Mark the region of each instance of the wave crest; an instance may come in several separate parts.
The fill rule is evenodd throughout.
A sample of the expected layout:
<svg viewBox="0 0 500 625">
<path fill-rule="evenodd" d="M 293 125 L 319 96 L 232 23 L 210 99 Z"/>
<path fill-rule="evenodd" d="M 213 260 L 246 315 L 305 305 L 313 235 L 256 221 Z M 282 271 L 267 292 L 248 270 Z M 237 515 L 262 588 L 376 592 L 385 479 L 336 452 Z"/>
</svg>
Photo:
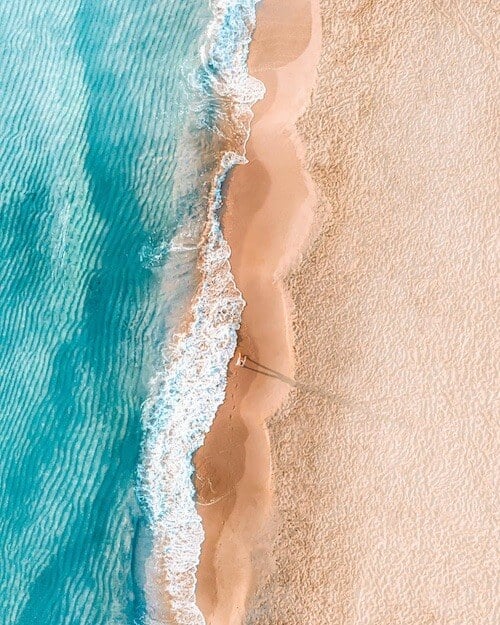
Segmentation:
<svg viewBox="0 0 500 625">
<path fill-rule="evenodd" d="M 201 53 L 201 65 L 196 79 L 197 92 L 202 95 L 197 115 L 200 132 L 206 132 L 207 148 L 219 155 L 208 181 L 208 192 L 204 209 L 205 224 L 197 246 L 199 282 L 192 302 L 189 319 L 183 332 L 175 335 L 164 351 L 162 370 L 152 380 L 150 397 L 144 408 L 145 437 L 141 472 L 141 497 L 148 510 L 153 537 L 153 557 L 154 576 L 159 585 L 155 594 L 167 599 L 168 618 L 177 625 L 203 625 L 205 621 L 195 601 L 196 572 L 204 536 L 201 520 L 196 511 L 192 457 L 202 444 L 225 394 L 227 367 L 235 349 L 244 301 L 234 282 L 229 262 L 230 249 L 222 234 L 219 217 L 222 201 L 222 186 L 228 173 L 235 164 L 247 162 L 244 155 L 252 115 L 251 106 L 265 94 L 263 84 L 248 75 L 247 64 L 248 47 L 255 22 L 256 0 L 214 0 L 211 4 L 213 15 Z M 149 605 L 150 622 L 161 623 L 165 613 L 159 606 Z"/>
</svg>

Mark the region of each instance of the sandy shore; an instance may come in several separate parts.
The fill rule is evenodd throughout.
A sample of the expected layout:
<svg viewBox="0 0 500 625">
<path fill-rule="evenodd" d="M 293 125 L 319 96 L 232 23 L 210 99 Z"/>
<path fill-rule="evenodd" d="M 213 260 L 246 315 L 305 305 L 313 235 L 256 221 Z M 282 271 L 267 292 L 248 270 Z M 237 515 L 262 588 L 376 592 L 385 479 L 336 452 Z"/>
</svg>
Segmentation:
<svg viewBox="0 0 500 625">
<path fill-rule="evenodd" d="M 319 388 L 320 392 L 291 391 L 284 406 L 268 422 L 273 470 L 275 516 L 279 522 L 273 553 L 276 566 L 253 600 L 246 625 L 481 625 L 498 623 L 498 495 L 498 338 L 497 275 L 498 189 L 496 176 L 497 80 L 494 43 L 499 27 L 492 3 L 462 0 L 422 2 L 394 0 L 367 1 L 321 0 L 323 47 L 313 102 L 298 126 L 307 145 L 306 164 L 317 186 L 314 235 L 298 268 L 285 280 L 293 303 L 292 322 L 297 377 Z"/>
<path fill-rule="evenodd" d="M 243 316 L 239 345 L 241 352 L 285 376 L 294 377 L 294 366 L 290 322 L 282 278 L 298 258 L 298 253 L 310 227 L 314 197 L 301 164 L 301 146 L 294 124 L 310 100 L 320 48 L 319 15 L 312 15 L 310 0 L 293 0 L 285 4 L 279 0 L 263 0 L 258 9 L 257 27 L 251 46 L 249 61 L 250 73 L 265 83 L 266 98 L 254 107 L 255 115 L 247 148 L 248 164 L 236 168 L 229 181 L 223 227 L 232 251 L 231 263 L 237 284 L 247 303 Z M 204 444 L 196 456 L 196 483 L 201 503 L 199 507 L 206 535 L 198 575 L 198 603 L 210 625 L 236 625 L 243 622 L 248 600 L 260 579 L 269 571 L 273 534 L 269 516 L 272 490 L 270 448 L 265 421 L 279 408 L 291 386 L 282 380 L 236 367 L 234 361 L 230 367 L 226 399 Z"/>
<path fill-rule="evenodd" d="M 322 50 L 312 104 L 297 124 L 307 150 L 303 155 L 293 125 L 308 102 L 320 40 L 318 16 L 307 2 L 264 1 L 251 57 L 251 71 L 266 83 L 268 97 L 257 107 L 248 154 L 251 163 L 237 169 L 229 184 L 225 230 L 233 251 L 234 273 L 248 303 L 241 335 L 241 350 L 260 362 L 304 384 L 290 389 L 280 381 L 231 366 L 227 400 L 197 460 L 199 496 L 216 504 L 200 507 L 207 535 L 199 573 L 199 603 L 211 625 L 369 625 L 492 624 L 498 621 L 496 594 L 498 504 L 495 485 L 498 451 L 496 384 L 498 377 L 497 247 L 496 118 L 495 15 L 489 2 L 387 0 L 360 2 L 321 0 Z M 316 191 L 312 190 L 306 171 L 313 176 Z"/>
</svg>

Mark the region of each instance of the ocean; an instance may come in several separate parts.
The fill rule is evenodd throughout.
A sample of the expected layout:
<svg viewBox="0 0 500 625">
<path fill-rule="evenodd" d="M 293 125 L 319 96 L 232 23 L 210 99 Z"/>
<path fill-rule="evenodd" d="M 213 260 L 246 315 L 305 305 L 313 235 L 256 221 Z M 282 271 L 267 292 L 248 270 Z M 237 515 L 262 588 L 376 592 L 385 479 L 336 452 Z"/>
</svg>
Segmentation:
<svg viewBox="0 0 500 625">
<path fill-rule="evenodd" d="M 234 351 L 243 301 L 230 273 L 228 248 L 219 227 L 224 181 L 232 166 L 243 161 L 252 103 L 262 96 L 263 86 L 246 75 L 246 58 L 255 16 L 255 0 L 18 0 L 0 5 L 0 621 L 4 625 L 204 624 L 194 600 L 196 567 L 203 537 L 192 480 L 192 457 L 209 428 L 224 394 L 227 364 Z"/>
</svg>

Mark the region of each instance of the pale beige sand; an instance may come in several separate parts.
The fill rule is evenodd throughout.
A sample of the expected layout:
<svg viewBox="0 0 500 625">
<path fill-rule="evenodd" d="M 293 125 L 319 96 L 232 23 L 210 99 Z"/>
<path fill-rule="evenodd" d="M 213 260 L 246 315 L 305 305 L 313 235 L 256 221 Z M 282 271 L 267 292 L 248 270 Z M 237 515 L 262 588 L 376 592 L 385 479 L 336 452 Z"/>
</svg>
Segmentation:
<svg viewBox="0 0 500 625">
<path fill-rule="evenodd" d="M 281 276 L 288 270 L 309 230 L 314 200 L 299 158 L 300 150 L 294 124 L 309 101 L 320 51 L 319 38 L 319 12 L 313 18 L 308 0 L 263 0 L 258 11 L 258 20 L 249 58 L 250 73 L 263 81 L 267 90 L 265 99 L 255 107 L 255 117 L 247 150 L 248 164 L 236 168 L 227 188 L 224 232 L 233 251 L 231 263 L 237 283 L 247 301 L 240 336 L 240 349 L 254 359 L 287 375 L 293 375 L 293 353 L 288 339 L 291 334 Z M 265 420 L 277 410 L 291 387 L 279 380 L 234 367 L 234 361 L 230 368 L 226 399 L 204 444 L 196 456 L 196 480 L 205 535 L 198 575 L 198 603 L 210 625 L 238 625 L 244 621 L 247 603 L 261 575 L 270 569 L 269 555 L 272 550 L 271 533 L 268 522 L 271 499 L 270 452 Z"/>
<path fill-rule="evenodd" d="M 497 268 L 498 190 L 495 168 L 496 104 L 495 29 L 498 24 L 492 3 L 461 0 L 322 0 L 323 50 L 313 104 L 299 125 L 308 147 L 307 162 L 320 194 L 313 231 L 315 235 L 302 262 L 286 281 L 294 304 L 293 319 L 297 377 L 322 389 L 324 393 L 294 391 L 269 424 L 278 535 L 274 546 L 275 569 L 257 594 L 246 621 L 248 625 L 474 625 L 499 623 L 498 582 L 498 402 Z"/>
</svg>

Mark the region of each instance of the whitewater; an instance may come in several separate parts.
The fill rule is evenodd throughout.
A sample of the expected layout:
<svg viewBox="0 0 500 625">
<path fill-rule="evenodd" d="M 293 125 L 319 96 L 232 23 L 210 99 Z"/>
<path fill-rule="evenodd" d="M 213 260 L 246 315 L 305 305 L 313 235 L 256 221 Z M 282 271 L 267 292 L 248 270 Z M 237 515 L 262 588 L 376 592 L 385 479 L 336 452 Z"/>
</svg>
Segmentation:
<svg viewBox="0 0 500 625">
<path fill-rule="evenodd" d="M 200 68 L 188 78 L 195 102 L 184 138 L 191 158 L 196 146 L 200 146 L 197 174 L 205 183 L 205 190 L 197 207 L 181 225 L 170 247 L 169 263 L 179 265 L 179 257 L 196 251 L 197 286 L 188 310 L 184 314 L 184 330 L 172 333 L 163 350 L 162 368 L 152 379 L 150 396 L 144 406 L 144 445 L 140 479 L 141 498 L 148 512 L 151 525 L 153 546 L 149 561 L 148 618 L 151 623 L 172 623 L 176 625 L 202 625 L 205 621 L 196 604 L 196 572 L 204 536 L 201 520 L 196 510 L 196 495 L 193 483 L 193 456 L 200 447 L 224 398 L 228 362 L 234 354 L 244 301 L 234 281 L 230 266 L 230 250 L 221 230 L 220 215 L 223 205 L 223 186 L 228 174 L 235 165 L 245 163 L 245 149 L 252 117 L 251 106 L 265 94 L 261 82 L 249 76 L 247 69 L 248 49 L 255 23 L 256 0 L 216 0 L 210 6 L 213 16 L 203 38 L 200 53 Z M 178 187 L 185 187 L 187 182 L 181 178 Z"/>
</svg>

